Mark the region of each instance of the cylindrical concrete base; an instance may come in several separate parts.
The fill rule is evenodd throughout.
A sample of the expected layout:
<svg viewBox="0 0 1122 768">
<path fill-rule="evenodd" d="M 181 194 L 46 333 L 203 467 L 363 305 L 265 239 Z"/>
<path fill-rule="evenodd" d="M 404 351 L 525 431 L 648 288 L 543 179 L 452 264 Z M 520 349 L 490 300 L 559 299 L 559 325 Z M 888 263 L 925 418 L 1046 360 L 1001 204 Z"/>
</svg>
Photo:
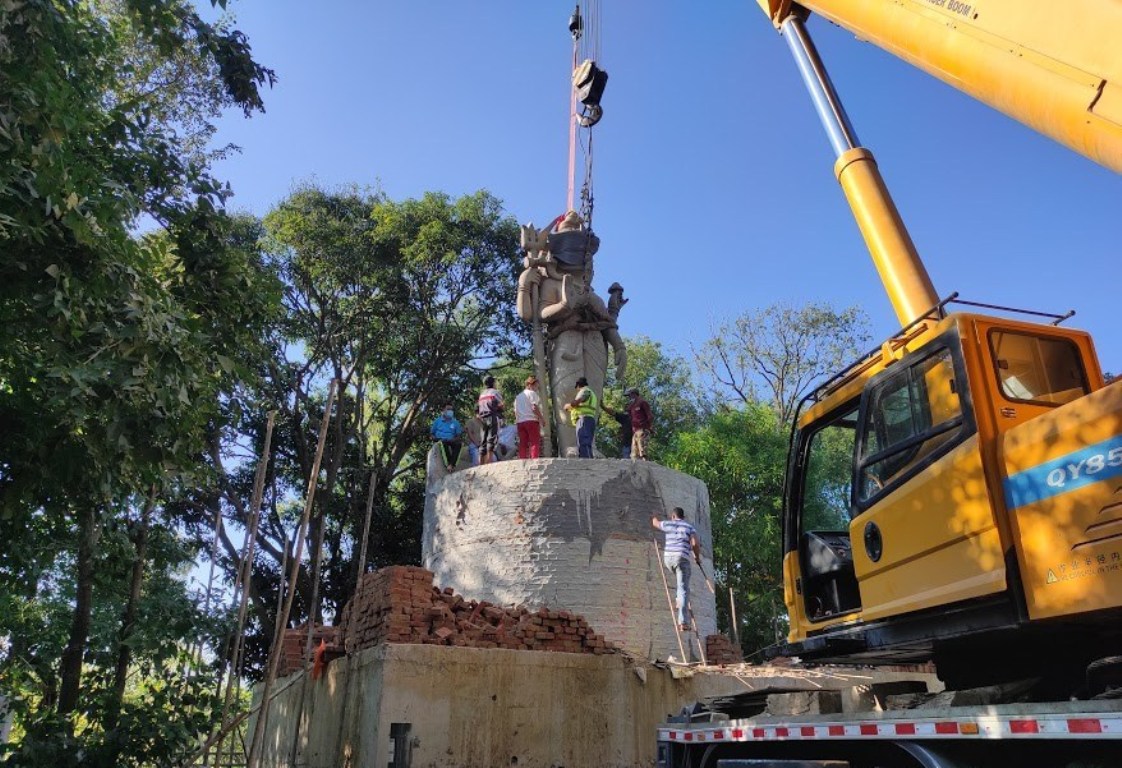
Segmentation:
<svg viewBox="0 0 1122 768">
<path fill-rule="evenodd" d="M 654 547 L 661 551 L 666 537 L 649 524 L 652 515 L 665 519 L 673 507 L 681 507 L 697 529 L 705 575 L 712 577 L 712 549 L 707 489 L 698 479 L 650 462 L 603 459 L 539 459 L 507 461 L 457 472 L 431 482 L 426 500 L 422 546 L 423 565 L 434 572 L 437 585 L 451 587 L 466 597 L 504 605 L 521 605 L 571 611 L 582 615 L 596 631 L 625 650 L 647 658 L 683 658 L 663 575 L 668 583 L 671 603 L 675 592 L 674 575 L 663 567 Z M 690 601 L 701 638 L 716 632 L 715 598 L 694 563 L 690 581 Z M 698 658 L 697 635 L 682 633 L 687 658 Z"/>
</svg>

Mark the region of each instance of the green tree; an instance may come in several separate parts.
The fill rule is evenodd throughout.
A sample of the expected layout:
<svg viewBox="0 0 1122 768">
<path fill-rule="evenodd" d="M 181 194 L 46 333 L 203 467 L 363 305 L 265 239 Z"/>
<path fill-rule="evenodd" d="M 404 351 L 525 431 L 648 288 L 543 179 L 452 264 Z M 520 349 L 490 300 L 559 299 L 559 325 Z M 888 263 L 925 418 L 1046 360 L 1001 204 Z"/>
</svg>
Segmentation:
<svg viewBox="0 0 1122 768">
<path fill-rule="evenodd" d="M 72 577 L 75 553 L 67 546 L 45 547 L 37 555 L 38 573 L 32 596 L 0 596 L 0 622 L 12 636 L 11 655 L 21 662 L 4 665 L 4 688 L 17 710 L 17 738 L 10 761 L 22 765 L 158 765 L 193 748 L 199 734 L 208 728 L 214 703 L 213 680 L 196 672 L 185 639 L 214 633 L 214 621 L 187 589 L 182 575 L 198 554 L 175 530 L 176 523 L 161 505 L 155 508 L 136 498 L 102 522 L 91 563 L 93 600 L 91 604 L 88 635 L 83 652 L 84 670 L 81 693 L 77 706 L 78 725 L 71 735 L 53 708 L 59 694 L 57 671 L 53 663 L 66 648 L 78 585 Z M 128 675 L 119 675 L 122 649 L 128 648 Z M 150 510 L 146 527 L 139 525 L 143 508 Z M 55 532 L 77 536 L 77 525 Z M 122 616 L 132 616 L 123 639 Z M 145 530 L 146 545 L 138 548 L 138 535 Z"/>
<path fill-rule="evenodd" d="M 326 619 L 337 612 L 351 595 L 357 572 L 371 565 L 419 562 L 425 460 L 429 425 L 443 403 L 454 402 L 462 414 L 474 403 L 484 368 L 496 358 L 518 359 L 527 347 L 526 332 L 513 310 L 519 259 L 517 226 L 493 196 L 482 192 L 454 199 L 432 192 L 417 200 L 391 201 L 379 192 L 352 188 L 331 191 L 309 184 L 284 199 L 265 219 L 266 242 L 284 285 L 283 346 L 279 347 L 260 388 L 239 400 L 247 417 L 241 433 L 228 433 L 212 445 L 211 462 L 222 481 L 215 487 L 194 492 L 183 504 L 196 510 L 192 526 L 200 541 L 208 538 L 216 512 L 224 517 L 219 561 L 229 577 L 233 572 L 246 519 L 252 468 L 248 463 L 222 465 L 223 458 L 243 445 L 260 445 L 266 410 L 278 409 L 270 485 L 275 489 L 264 508 L 252 591 L 254 618 L 249 654 L 251 672 L 264 658 L 278 602 L 281 563 L 291 556 L 292 537 L 312 463 L 329 380 L 341 381 L 341 394 L 331 422 L 307 545 L 309 559 L 300 574 L 292 622 L 299 623 L 313 613 L 313 558 L 323 551 L 320 600 Z M 373 520 L 364 563 L 358 564 L 368 509 Z"/>
<path fill-rule="evenodd" d="M 781 423 L 788 424 L 793 420 L 798 403 L 815 385 L 852 363 L 869 339 L 867 315 L 856 305 L 839 311 L 827 304 L 819 303 L 796 308 L 783 304 L 775 304 L 761 310 L 750 311 L 713 329 L 711 338 L 695 350 L 695 359 L 707 382 L 709 391 L 716 402 L 752 403 L 761 400 L 769 402 L 778 414 Z"/>
<path fill-rule="evenodd" d="M 228 192 L 172 133 L 182 122 L 159 113 L 161 98 L 131 99 L 122 49 L 128 39 L 155 57 L 195 57 L 214 88 L 179 113 L 181 119 L 216 95 L 248 112 L 262 108 L 259 87 L 272 81 L 272 74 L 254 62 L 243 34 L 204 23 L 187 0 L 132 0 L 113 6 L 63 0 L 29 0 L 0 8 L 0 279 L 0 483 L 0 594 L 12 588 L 27 604 L 5 604 L 4 629 L 11 629 L 10 650 L 0 661 L 4 685 L 16 678 L 35 682 L 35 695 L 18 697 L 23 734 L 18 761 L 69 764 L 121 735 L 127 719 L 117 671 L 123 655 L 130 666 L 152 657 L 139 651 L 137 616 L 145 591 L 131 600 L 133 564 L 151 559 L 133 544 L 121 583 L 130 586 L 131 617 L 100 577 L 113 570 L 104 558 L 138 498 L 190 478 L 225 397 L 236 385 L 229 348 L 247 347 L 268 314 L 268 276 L 259 262 L 230 244 L 235 225 L 220 210 Z M 198 713 L 185 704 L 180 710 L 150 713 L 152 725 L 170 730 L 155 740 L 171 748 L 184 741 L 169 734 Z M 42 629 L 22 622 L 37 615 L 52 621 L 44 635 L 56 645 L 35 646 Z M 158 231 L 141 238 L 133 233 L 142 216 L 155 223 Z M 174 566 L 166 559 L 152 575 Z M 111 650 L 96 653 L 106 636 Z M 106 615 L 115 628 L 103 633 Z"/>
<path fill-rule="evenodd" d="M 783 601 L 780 567 L 780 519 L 787 440 L 774 410 L 765 404 L 751 403 L 738 410 L 721 410 L 711 416 L 701 428 L 680 435 L 664 458 L 667 465 L 705 481 L 709 491 L 715 575 L 723 590 L 718 590 L 718 609 L 723 626 L 730 626 L 731 618 L 725 594 L 730 586 L 735 596 L 741 646 L 750 654 L 776 641 L 777 632 L 783 632 Z"/>
<path fill-rule="evenodd" d="M 855 306 L 838 312 L 827 305 L 813 304 L 798 309 L 780 304 L 745 314 L 718 327 L 712 338 L 694 352 L 713 400 L 723 404 L 701 429 L 681 436 L 667 462 L 706 481 L 710 490 L 717 577 L 735 593 L 743 647 L 749 654 L 775 641 L 786 622 L 781 579 L 781 517 L 789 431 L 800 401 L 818 384 L 853 361 L 868 338 L 866 317 Z M 848 496 L 852 465 L 853 436 L 850 430 L 839 429 L 822 435 L 807 479 L 805 526 L 833 530 L 844 527 L 848 519 Z"/>
<path fill-rule="evenodd" d="M 651 406 L 654 426 L 651 439 L 651 458 L 659 461 L 678 434 L 694 429 L 701 423 L 708 408 L 693 380 L 689 363 L 684 359 L 666 350 L 661 343 L 644 336 L 626 338 L 628 357 L 626 382 L 616 381 L 614 368 L 610 368 L 604 395 L 605 402 L 615 410 L 622 410 L 626 404 L 625 390 L 635 386 Z M 597 440 L 601 451 L 608 456 L 618 455 L 618 422 L 606 413 L 602 418 Z"/>
</svg>

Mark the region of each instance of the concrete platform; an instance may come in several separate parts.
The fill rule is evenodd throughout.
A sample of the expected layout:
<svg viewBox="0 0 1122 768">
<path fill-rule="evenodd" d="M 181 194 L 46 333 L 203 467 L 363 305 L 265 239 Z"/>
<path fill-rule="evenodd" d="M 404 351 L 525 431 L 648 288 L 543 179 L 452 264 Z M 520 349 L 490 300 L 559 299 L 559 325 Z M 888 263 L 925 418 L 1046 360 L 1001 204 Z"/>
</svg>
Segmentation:
<svg viewBox="0 0 1122 768">
<path fill-rule="evenodd" d="M 426 496 L 421 563 L 435 574 L 436 585 L 451 587 L 466 597 L 504 606 L 521 605 L 569 611 L 583 616 L 599 634 L 634 655 L 650 659 L 689 660 L 697 648 L 681 653 L 664 576 L 674 591 L 673 575 L 664 568 L 654 546 L 663 547 L 665 537 L 650 526 L 651 515 L 666 519 L 673 507 L 682 507 L 688 520 L 696 526 L 705 574 L 714 574 L 708 493 L 702 481 L 652 462 L 609 459 L 538 459 L 506 461 L 468 469 L 430 480 Z M 691 568 L 690 601 L 701 638 L 716 633 L 716 600 L 699 568 Z"/>
<path fill-rule="evenodd" d="M 720 669 L 669 669 L 632 661 L 626 657 L 400 644 L 376 646 L 331 663 L 321 679 L 308 682 L 294 763 L 291 754 L 297 727 L 296 717 L 303 681 L 299 675 L 281 680 L 271 708 L 262 765 L 272 768 L 373 768 L 391 763 L 391 733 L 407 732 L 397 749 L 408 748 L 412 768 L 517 766 L 521 768 L 643 767 L 655 765 L 656 726 L 693 701 L 751 691 L 839 689 L 894 677 L 889 673 L 837 672 L 742 666 Z"/>
</svg>

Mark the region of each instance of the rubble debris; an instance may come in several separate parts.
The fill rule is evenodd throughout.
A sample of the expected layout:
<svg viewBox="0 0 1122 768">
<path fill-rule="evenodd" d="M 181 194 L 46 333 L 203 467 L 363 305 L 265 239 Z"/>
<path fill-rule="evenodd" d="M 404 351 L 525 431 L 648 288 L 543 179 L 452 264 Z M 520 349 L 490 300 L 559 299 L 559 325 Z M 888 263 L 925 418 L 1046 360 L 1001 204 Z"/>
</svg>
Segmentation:
<svg viewBox="0 0 1122 768">
<path fill-rule="evenodd" d="M 619 652 L 615 647 L 592 629 L 584 618 L 569 611 L 496 606 L 486 601 L 467 600 L 450 589 L 433 586 L 433 572 L 414 566 L 390 566 L 363 576 L 352 599 L 343 610 L 338 636 L 348 654 L 381 643 L 416 643 L 463 647 L 601 654 Z"/>
</svg>

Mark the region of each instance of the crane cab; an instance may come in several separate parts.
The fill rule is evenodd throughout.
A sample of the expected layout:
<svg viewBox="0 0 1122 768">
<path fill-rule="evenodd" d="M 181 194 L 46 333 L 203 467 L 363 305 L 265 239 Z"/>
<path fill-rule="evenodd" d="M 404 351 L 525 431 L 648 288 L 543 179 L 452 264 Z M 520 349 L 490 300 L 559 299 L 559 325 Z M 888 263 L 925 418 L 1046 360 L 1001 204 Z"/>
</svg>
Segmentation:
<svg viewBox="0 0 1122 768">
<path fill-rule="evenodd" d="M 1078 330 L 965 313 L 921 319 L 812 395 L 804 405 L 793 432 L 784 503 L 783 572 L 790 633 L 784 652 L 810 658 L 867 658 L 870 662 L 923 661 L 968 635 L 976 651 L 979 635 L 992 634 L 995 654 L 1023 628 L 1071 619 L 1090 624 L 1118 614 L 1122 599 L 1122 516 L 1122 385 L 1105 387 L 1090 336 Z"/>
</svg>

